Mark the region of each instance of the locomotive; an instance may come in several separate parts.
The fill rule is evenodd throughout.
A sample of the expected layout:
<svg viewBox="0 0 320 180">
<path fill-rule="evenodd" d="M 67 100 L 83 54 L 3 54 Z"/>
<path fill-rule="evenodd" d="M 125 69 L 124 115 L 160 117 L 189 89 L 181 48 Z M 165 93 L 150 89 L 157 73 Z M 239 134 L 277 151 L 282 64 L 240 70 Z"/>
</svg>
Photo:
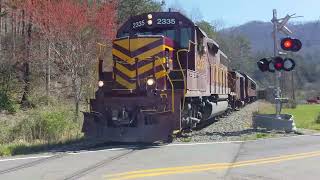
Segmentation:
<svg viewBox="0 0 320 180">
<path fill-rule="evenodd" d="M 99 80 L 95 98 L 90 100 L 90 112 L 84 112 L 83 131 L 86 137 L 96 138 L 114 142 L 153 142 L 170 140 L 174 132 L 193 128 L 200 124 L 225 113 L 231 109 L 236 109 L 254 100 L 256 83 L 246 74 L 235 71 L 229 71 L 230 62 L 228 58 L 221 50 L 216 42 L 208 37 L 196 24 L 179 12 L 151 12 L 132 17 L 119 28 L 116 38 L 113 42 L 112 53 L 113 70 L 109 72 L 103 70 L 103 60 L 99 60 Z"/>
</svg>

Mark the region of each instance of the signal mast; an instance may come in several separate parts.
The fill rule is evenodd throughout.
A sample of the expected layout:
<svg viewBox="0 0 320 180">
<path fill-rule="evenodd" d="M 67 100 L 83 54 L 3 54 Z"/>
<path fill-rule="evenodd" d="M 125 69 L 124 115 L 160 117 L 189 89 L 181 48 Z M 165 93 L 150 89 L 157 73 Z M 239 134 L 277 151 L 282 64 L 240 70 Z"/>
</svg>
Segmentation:
<svg viewBox="0 0 320 180">
<path fill-rule="evenodd" d="M 281 111 L 282 103 L 288 102 L 288 98 L 281 98 L 280 80 L 282 75 L 281 71 L 292 71 L 296 64 L 294 60 L 290 58 L 284 58 L 279 55 L 278 43 L 277 38 L 277 33 L 279 32 L 289 36 L 281 39 L 281 45 L 282 50 L 286 51 L 297 52 L 302 48 L 302 44 L 299 39 L 288 37 L 293 33 L 286 25 L 291 18 L 302 17 L 300 16 L 294 16 L 295 14 L 291 15 L 287 15 L 283 18 L 279 19 L 277 17 L 277 12 L 275 8 L 273 11 L 273 18 L 271 21 L 273 24 L 273 32 L 272 32 L 274 43 L 274 57 L 268 58 L 264 58 L 257 62 L 258 68 L 263 72 L 275 72 L 276 76 L 275 97 L 276 111 L 277 119 L 281 119 L 280 115 Z M 282 52 L 281 54 L 287 54 Z"/>
</svg>

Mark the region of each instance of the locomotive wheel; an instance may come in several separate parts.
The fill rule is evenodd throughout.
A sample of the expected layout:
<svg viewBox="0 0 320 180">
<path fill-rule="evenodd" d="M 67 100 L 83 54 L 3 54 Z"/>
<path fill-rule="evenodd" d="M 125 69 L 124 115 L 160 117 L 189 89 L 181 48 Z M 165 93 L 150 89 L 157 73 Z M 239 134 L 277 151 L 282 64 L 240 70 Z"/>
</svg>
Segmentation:
<svg viewBox="0 0 320 180">
<path fill-rule="evenodd" d="M 192 104 L 191 102 L 187 103 L 186 103 L 183 110 L 182 111 L 181 103 L 180 106 L 181 113 L 182 129 L 185 130 L 192 130 L 190 129 L 195 128 L 200 121 L 201 120 L 197 118 L 200 116 L 201 118 L 201 113 L 197 110 L 200 109 L 196 107 L 196 104 Z"/>
</svg>

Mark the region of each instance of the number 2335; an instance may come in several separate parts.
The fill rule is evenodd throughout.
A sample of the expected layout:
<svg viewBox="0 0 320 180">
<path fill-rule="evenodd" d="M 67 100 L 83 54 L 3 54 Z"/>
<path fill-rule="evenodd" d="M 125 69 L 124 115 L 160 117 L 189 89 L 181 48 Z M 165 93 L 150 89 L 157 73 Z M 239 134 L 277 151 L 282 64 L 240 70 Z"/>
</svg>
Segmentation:
<svg viewBox="0 0 320 180">
<path fill-rule="evenodd" d="M 166 24 L 175 24 L 176 22 L 176 20 L 174 19 L 157 19 L 157 24 L 163 24 L 161 25 Z"/>
</svg>

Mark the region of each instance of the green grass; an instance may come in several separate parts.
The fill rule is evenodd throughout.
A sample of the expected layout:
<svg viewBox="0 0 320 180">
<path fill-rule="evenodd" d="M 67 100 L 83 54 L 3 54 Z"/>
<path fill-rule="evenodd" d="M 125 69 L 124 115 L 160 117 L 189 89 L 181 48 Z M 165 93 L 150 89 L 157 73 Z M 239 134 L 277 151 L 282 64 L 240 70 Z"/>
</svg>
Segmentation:
<svg viewBox="0 0 320 180">
<path fill-rule="evenodd" d="M 318 115 L 320 112 L 320 105 L 298 105 L 296 109 L 284 109 L 282 112 L 284 113 L 291 114 L 295 117 L 294 118 L 297 128 L 302 128 L 309 129 L 320 130 L 320 123 L 317 123 L 316 119 Z"/>
<path fill-rule="evenodd" d="M 191 142 L 191 138 L 189 137 L 185 137 L 187 138 L 182 138 L 181 141 L 186 143 L 187 142 Z"/>
<path fill-rule="evenodd" d="M 34 143 L 22 142 L 12 143 L 0 145 L 0 157 L 10 156 L 17 155 L 33 154 L 36 153 L 43 152 L 57 148 L 68 147 L 73 146 L 71 145 L 76 145 L 82 142 L 86 142 L 84 138 L 77 138 L 79 139 L 75 139 L 64 141 L 52 143 L 49 144 L 45 142 L 32 142 Z"/>
<path fill-rule="evenodd" d="M 262 139 L 273 138 L 277 137 L 277 134 L 272 133 L 268 133 L 261 132 L 259 133 L 246 135 L 240 138 L 242 139 L 239 140 L 244 141 L 255 140 Z"/>
<path fill-rule="evenodd" d="M 33 153 L 41 151 L 44 151 L 49 148 L 66 145 L 71 141 L 82 139 L 83 135 L 81 131 L 81 122 L 77 121 L 74 121 L 74 113 L 72 107 L 68 104 L 61 104 L 45 105 L 22 111 L 22 109 L 12 114 L 6 114 L 4 113 L 0 114 L 0 156 L 9 156 L 13 155 Z"/>
<path fill-rule="evenodd" d="M 259 133 L 257 134 L 256 135 L 257 140 L 258 139 L 263 138 L 265 138 L 269 135 L 264 133 Z"/>
<path fill-rule="evenodd" d="M 293 109 L 283 109 L 281 113 L 290 114 L 294 116 L 294 120 L 297 128 L 309 129 L 316 130 L 320 130 L 320 125 L 319 121 L 317 121 L 320 111 L 320 105 L 314 105 L 304 104 L 302 105 L 298 105 L 297 108 Z M 263 104 L 259 109 L 259 113 L 262 114 L 271 114 L 275 113 L 274 106 L 270 104 Z"/>
</svg>

